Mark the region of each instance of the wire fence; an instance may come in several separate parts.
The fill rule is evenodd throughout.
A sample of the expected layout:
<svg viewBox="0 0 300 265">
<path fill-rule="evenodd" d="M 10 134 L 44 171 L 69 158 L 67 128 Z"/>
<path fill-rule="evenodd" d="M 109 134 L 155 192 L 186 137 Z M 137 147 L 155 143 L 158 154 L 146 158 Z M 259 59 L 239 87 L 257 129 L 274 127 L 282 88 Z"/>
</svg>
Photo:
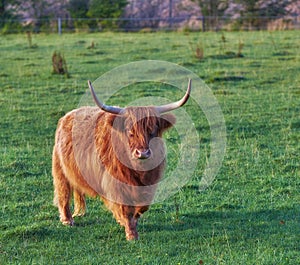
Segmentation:
<svg viewBox="0 0 300 265">
<path fill-rule="evenodd" d="M 230 31 L 241 30 L 300 30 L 300 16 L 276 17 L 239 17 L 237 18 L 227 17 L 191 16 L 189 17 L 181 17 L 163 18 L 159 17 L 145 18 L 137 18 L 133 17 L 129 18 L 70 18 L 36 19 L 8 20 L 0 20 L 0 33 L 9 33 L 32 32 L 57 33 L 59 34 L 71 32 L 90 32 L 113 31 L 158 31 L 163 30 L 210 31 L 226 30 Z"/>
</svg>

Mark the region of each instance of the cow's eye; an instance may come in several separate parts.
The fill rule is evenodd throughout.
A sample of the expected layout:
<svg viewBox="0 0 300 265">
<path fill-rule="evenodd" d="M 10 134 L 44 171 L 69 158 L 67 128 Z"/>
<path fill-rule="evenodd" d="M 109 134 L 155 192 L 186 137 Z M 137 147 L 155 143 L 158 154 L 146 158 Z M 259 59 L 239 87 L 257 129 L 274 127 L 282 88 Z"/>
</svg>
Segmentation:
<svg viewBox="0 0 300 265">
<path fill-rule="evenodd" d="M 149 133 L 150 138 L 153 138 L 157 136 L 157 130 L 156 129 L 154 130 L 153 131 Z"/>
</svg>

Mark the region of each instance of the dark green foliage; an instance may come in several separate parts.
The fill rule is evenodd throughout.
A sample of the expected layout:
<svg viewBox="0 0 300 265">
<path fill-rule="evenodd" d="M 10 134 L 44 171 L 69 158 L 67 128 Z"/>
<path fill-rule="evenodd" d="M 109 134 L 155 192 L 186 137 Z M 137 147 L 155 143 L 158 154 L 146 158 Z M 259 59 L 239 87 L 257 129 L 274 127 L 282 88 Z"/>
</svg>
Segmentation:
<svg viewBox="0 0 300 265">
<path fill-rule="evenodd" d="M 0 0 L 0 25 L 1 27 L 2 20 L 7 19 L 13 18 L 13 17 L 12 13 L 13 9 L 11 5 L 17 4 L 15 3 L 18 1 L 14 0 Z"/>
<path fill-rule="evenodd" d="M 122 14 L 124 9 L 127 4 L 127 0 L 91 0 L 87 1 L 79 0 L 72 0 L 69 2 L 68 9 L 71 14 L 72 18 L 74 18 L 74 24 L 77 29 L 86 25 L 90 28 L 97 29 L 109 28 L 109 29 L 117 27 L 118 23 L 113 19 L 118 19 Z M 85 18 L 90 18 L 91 20 L 86 21 Z M 82 20 L 76 20 L 78 19 L 84 19 Z"/>
<path fill-rule="evenodd" d="M 123 12 L 123 8 L 127 5 L 127 0 L 90 0 L 89 7 L 88 16 L 94 18 L 119 18 Z"/>
<path fill-rule="evenodd" d="M 87 14 L 89 6 L 89 0 L 88 1 L 82 0 L 70 0 L 68 6 L 67 5 L 67 10 L 70 12 L 71 18 L 74 18 L 73 25 L 75 28 L 76 29 L 84 27 L 87 23 L 88 22 L 84 20 L 89 17 L 87 15 Z"/>
<path fill-rule="evenodd" d="M 117 27 L 117 22 L 110 19 L 115 19 L 120 18 L 123 13 L 123 10 L 127 4 L 127 0 L 90 0 L 88 13 L 86 14 L 91 18 L 95 18 L 100 19 L 100 23 L 102 27 L 106 27 L 111 28 Z"/>
<path fill-rule="evenodd" d="M 15 0 L 0 0 L 0 33 L 4 33 L 3 34 L 13 31 L 14 32 L 19 32 L 21 31 L 21 27 L 19 23 L 16 21 L 14 21 L 18 18 L 16 14 L 14 14 L 14 5 L 18 2 Z"/>
<path fill-rule="evenodd" d="M 70 0 L 67 8 L 70 13 L 72 18 L 87 18 L 87 14 L 89 7 L 89 0 L 88 1 L 82 0 Z"/>
</svg>

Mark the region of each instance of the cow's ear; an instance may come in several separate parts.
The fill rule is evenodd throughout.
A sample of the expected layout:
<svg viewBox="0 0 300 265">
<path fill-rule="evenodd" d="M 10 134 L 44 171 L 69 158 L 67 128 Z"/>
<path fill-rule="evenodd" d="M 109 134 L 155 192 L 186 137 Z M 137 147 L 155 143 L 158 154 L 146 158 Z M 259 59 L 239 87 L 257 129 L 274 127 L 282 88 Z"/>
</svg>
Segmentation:
<svg viewBox="0 0 300 265">
<path fill-rule="evenodd" d="M 169 113 L 161 115 L 160 120 L 161 118 L 160 125 L 161 123 L 160 127 L 160 131 L 162 132 L 172 127 L 176 122 L 176 118 L 173 114 Z"/>
<path fill-rule="evenodd" d="M 114 118 L 111 119 L 111 123 L 109 124 L 113 127 L 112 128 L 118 131 L 124 131 L 125 123 L 125 117 L 122 115 L 114 115 Z"/>
</svg>

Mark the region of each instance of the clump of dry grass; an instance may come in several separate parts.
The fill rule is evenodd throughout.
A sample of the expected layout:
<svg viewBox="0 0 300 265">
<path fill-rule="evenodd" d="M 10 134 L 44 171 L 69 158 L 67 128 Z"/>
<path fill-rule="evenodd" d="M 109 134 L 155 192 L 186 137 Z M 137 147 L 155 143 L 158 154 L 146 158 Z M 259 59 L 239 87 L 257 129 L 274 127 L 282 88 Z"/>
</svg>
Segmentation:
<svg viewBox="0 0 300 265">
<path fill-rule="evenodd" d="M 195 44 L 195 46 L 192 42 L 188 43 L 190 44 L 191 51 L 192 49 L 193 56 L 200 60 L 202 60 L 204 57 L 204 49 L 203 45 L 200 41 Z"/>
<path fill-rule="evenodd" d="M 238 57 L 244 57 L 244 54 L 243 56 L 242 52 L 244 45 L 244 43 L 240 40 L 239 39 L 238 50 L 238 51 L 236 55 Z"/>
<path fill-rule="evenodd" d="M 54 74 L 67 75 L 65 76 L 69 77 L 68 69 L 67 68 L 67 64 L 65 59 L 63 55 L 59 52 L 55 51 L 52 56 L 52 63 L 53 69 L 52 73 Z"/>
</svg>

